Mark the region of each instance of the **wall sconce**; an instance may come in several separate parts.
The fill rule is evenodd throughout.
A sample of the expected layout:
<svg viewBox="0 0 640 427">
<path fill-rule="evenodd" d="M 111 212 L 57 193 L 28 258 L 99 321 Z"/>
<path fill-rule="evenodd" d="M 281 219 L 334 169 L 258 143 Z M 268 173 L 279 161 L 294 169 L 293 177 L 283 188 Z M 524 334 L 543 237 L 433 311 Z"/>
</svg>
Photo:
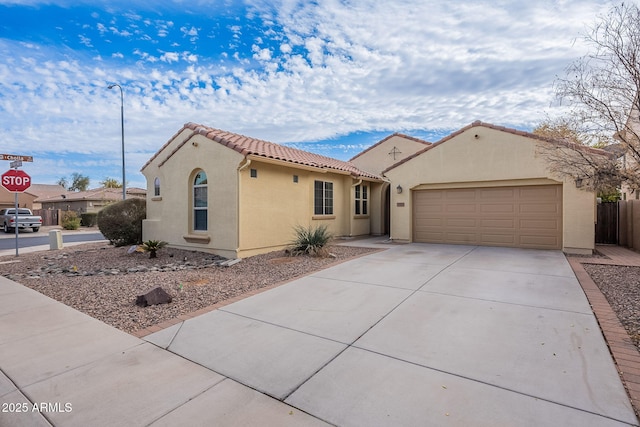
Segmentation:
<svg viewBox="0 0 640 427">
<path fill-rule="evenodd" d="M 575 179 L 575 184 L 577 188 L 581 188 L 583 184 L 583 179 L 579 177 Z"/>
<path fill-rule="evenodd" d="M 403 189 L 399 184 L 396 189 L 398 194 L 401 194 L 403 190 Z"/>
</svg>

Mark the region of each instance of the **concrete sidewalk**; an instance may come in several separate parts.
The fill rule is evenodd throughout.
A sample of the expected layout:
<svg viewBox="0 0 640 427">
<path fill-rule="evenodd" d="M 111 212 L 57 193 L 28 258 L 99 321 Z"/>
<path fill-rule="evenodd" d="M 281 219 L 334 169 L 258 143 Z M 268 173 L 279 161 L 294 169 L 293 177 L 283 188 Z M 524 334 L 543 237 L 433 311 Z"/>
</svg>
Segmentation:
<svg viewBox="0 0 640 427">
<path fill-rule="evenodd" d="M 639 425 L 593 313 L 568 262 L 561 252 L 439 245 L 408 244 L 346 262 L 165 329 L 139 340 L 4 278 L 0 281 L 0 402 L 3 406 L 25 402 L 28 413 L 0 412 L 0 425 L 98 426 L 103 425 L 352 425 L 431 425 L 606 426 Z M 33 404 L 45 404 L 43 413 L 32 412 Z"/>
</svg>

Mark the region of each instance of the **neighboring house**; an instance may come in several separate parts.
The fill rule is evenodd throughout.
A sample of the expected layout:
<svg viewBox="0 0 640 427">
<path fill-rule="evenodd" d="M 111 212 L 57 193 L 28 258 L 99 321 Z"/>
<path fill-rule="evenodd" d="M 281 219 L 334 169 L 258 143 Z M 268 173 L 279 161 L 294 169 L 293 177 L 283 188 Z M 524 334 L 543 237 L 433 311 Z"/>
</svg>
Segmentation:
<svg viewBox="0 0 640 427">
<path fill-rule="evenodd" d="M 59 194 L 65 191 L 64 188 L 58 185 L 40 184 L 32 184 L 24 193 L 18 193 L 18 202 L 20 207 L 24 207 L 32 210 L 37 209 L 41 209 L 41 206 L 37 199 L 55 194 Z M 9 192 L 3 187 L 0 186 L 0 208 L 7 207 L 13 207 L 15 204 L 15 194 Z"/>
<path fill-rule="evenodd" d="M 209 251 L 228 257 L 244 257 L 285 247 L 292 239 L 294 226 L 326 225 L 337 238 L 388 233 L 394 241 L 443 243 L 557 249 L 578 253 L 590 253 L 594 249 L 595 193 L 576 187 L 575 181 L 552 176 L 538 149 L 540 145 L 558 143 L 529 133 L 479 122 L 474 123 L 433 144 L 400 134 L 393 134 L 346 162 L 189 122 L 161 148 L 141 169 L 147 180 L 147 218 L 143 224 L 143 239 L 165 240 L 175 247 Z"/>
<path fill-rule="evenodd" d="M 616 139 L 623 141 L 622 143 L 614 144 L 604 149 L 615 150 L 614 152 L 617 156 L 622 169 L 634 171 L 637 175 L 638 165 L 637 157 L 628 153 L 631 145 L 636 150 L 640 150 L 640 113 L 637 108 L 633 108 L 630 113 L 625 124 L 625 129 L 616 135 Z M 622 183 L 620 190 L 622 200 L 640 199 L 640 188 L 633 188 L 626 183 Z"/>
<path fill-rule="evenodd" d="M 66 191 L 53 195 L 37 198 L 35 202 L 40 203 L 43 209 L 59 209 L 63 211 L 74 211 L 78 213 L 97 213 L 104 207 L 109 204 L 122 200 L 122 188 L 98 188 L 85 191 Z M 126 188 L 127 197 L 146 198 L 146 189 L 134 188 Z"/>
</svg>

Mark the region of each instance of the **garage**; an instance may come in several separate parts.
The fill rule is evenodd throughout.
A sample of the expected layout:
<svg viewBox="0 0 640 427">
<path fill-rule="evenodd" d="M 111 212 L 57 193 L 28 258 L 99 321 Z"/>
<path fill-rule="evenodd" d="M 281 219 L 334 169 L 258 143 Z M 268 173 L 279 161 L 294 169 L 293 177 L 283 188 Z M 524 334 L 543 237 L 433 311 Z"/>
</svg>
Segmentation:
<svg viewBox="0 0 640 427">
<path fill-rule="evenodd" d="M 413 191 L 413 242 L 461 244 L 544 249 L 562 249 L 562 185 L 527 185 L 521 186 L 500 187 L 433 189 Z"/>
</svg>

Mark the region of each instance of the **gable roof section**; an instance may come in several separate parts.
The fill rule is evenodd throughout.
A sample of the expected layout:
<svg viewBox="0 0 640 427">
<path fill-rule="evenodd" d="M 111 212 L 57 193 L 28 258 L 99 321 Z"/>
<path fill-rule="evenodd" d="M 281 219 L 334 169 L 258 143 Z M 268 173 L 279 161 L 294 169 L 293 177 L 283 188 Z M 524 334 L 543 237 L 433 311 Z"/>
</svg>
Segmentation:
<svg viewBox="0 0 640 427">
<path fill-rule="evenodd" d="M 479 121 L 474 121 L 473 123 L 451 134 L 413 154 L 397 162 L 381 172 L 383 174 L 416 157 L 420 156 L 421 154 L 434 148 L 475 127 L 483 127 L 509 133 L 516 135 L 547 142 L 558 145 L 595 154 L 607 156 L 611 156 L 611 154 L 603 150 L 590 147 L 563 140 L 554 139 L 541 136 L 528 132 L 496 125 Z"/>
<path fill-rule="evenodd" d="M 352 157 L 349 161 L 352 161 L 357 158 L 378 146 L 382 144 L 388 140 L 396 136 L 423 144 L 427 146 L 433 145 L 430 142 L 413 137 L 404 134 L 398 133 L 393 133 L 366 149 Z"/>
<path fill-rule="evenodd" d="M 35 201 L 40 202 L 57 202 L 80 201 L 84 200 L 91 201 L 97 201 L 104 200 L 117 201 L 122 199 L 122 188 L 98 188 L 84 191 L 75 191 L 65 192 L 62 194 L 59 193 L 53 196 L 38 197 Z M 128 195 L 146 196 L 146 190 L 140 188 L 132 187 L 125 190 Z"/>
<path fill-rule="evenodd" d="M 352 176 L 380 180 L 379 176 L 361 170 L 351 163 L 270 142 L 189 122 L 161 148 L 142 168 L 143 171 L 149 164 L 154 159 L 169 145 L 171 141 L 185 129 L 189 129 L 193 131 L 192 135 L 186 138 L 185 142 L 195 135 L 201 135 L 213 141 L 232 149 L 245 156 L 252 155 L 281 161 L 295 165 L 301 165 L 350 173 Z M 177 147 L 166 159 L 170 157 L 181 147 Z"/>
<path fill-rule="evenodd" d="M 47 197 L 60 194 L 66 191 L 61 185 L 53 184 L 32 184 L 25 192 L 34 196 L 38 198 Z"/>
</svg>

